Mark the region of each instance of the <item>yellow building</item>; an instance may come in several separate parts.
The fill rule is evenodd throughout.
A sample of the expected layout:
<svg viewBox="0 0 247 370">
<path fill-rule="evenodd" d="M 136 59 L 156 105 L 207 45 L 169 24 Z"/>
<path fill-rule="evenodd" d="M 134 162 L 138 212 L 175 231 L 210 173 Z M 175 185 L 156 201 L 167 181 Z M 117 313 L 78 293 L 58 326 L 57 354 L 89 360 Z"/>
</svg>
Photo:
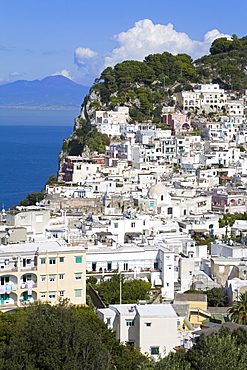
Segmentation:
<svg viewBox="0 0 247 370">
<path fill-rule="evenodd" d="M 15 307 L 29 304 L 38 300 L 43 301 L 48 301 L 52 304 L 57 303 L 60 298 L 68 298 L 72 304 L 86 304 L 86 252 L 80 247 L 69 247 L 60 240 L 58 241 L 49 241 L 34 243 L 20 244 L 1 246 L 0 255 L 0 310 L 6 310 Z"/>
<path fill-rule="evenodd" d="M 207 295 L 205 294 L 182 294 L 178 293 L 175 295 L 174 302 L 176 304 L 185 304 L 189 305 L 189 320 L 191 324 L 195 327 L 197 327 L 201 326 L 202 322 L 207 319 L 208 319 L 212 316 L 207 310 Z"/>
</svg>

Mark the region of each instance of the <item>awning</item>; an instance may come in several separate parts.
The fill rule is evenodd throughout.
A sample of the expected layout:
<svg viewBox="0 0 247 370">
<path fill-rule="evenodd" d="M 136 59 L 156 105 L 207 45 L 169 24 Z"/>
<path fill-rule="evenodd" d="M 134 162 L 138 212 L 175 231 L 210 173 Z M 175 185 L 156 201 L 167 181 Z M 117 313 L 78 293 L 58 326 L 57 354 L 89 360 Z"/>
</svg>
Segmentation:
<svg viewBox="0 0 247 370">
<path fill-rule="evenodd" d="M 143 234 L 141 232 L 128 232 L 124 235 L 132 237 L 139 237 L 137 236 L 141 235 Z"/>
<path fill-rule="evenodd" d="M 209 230 L 207 229 L 193 229 L 191 230 L 195 233 L 209 233 Z"/>
</svg>

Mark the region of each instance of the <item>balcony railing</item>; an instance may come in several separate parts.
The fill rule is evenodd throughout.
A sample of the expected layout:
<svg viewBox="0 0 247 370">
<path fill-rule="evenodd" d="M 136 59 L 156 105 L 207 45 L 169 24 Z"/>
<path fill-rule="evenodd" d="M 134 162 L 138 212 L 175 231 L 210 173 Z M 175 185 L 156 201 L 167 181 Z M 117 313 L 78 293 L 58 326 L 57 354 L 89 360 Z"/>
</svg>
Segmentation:
<svg viewBox="0 0 247 370">
<path fill-rule="evenodd" d="M 20 288 L 23 289 L 27 289 L 28 287 L 28 283 L 24 283 L 24 282 L 20 284 Z M 37 283 L 36 282 L 32 282 L 32 288 L 33 288 L 37 287 Z"/>
</svg>

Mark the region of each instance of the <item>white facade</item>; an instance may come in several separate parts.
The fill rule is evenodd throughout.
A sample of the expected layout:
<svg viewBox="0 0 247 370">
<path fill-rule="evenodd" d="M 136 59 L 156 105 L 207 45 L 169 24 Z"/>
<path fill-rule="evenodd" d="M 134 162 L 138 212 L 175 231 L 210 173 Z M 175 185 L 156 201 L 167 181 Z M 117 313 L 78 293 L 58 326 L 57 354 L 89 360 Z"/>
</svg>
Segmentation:
<svg viewBox="0 0 247 370">
<path fill-rule="evenodd" d="M 113 247 L 100 246 L 96 249 L 95 246 L 88 246 L 87 253 L 86 252 L 87 257 L 86 268 L 89 274 L 88 276 L 95 276 L 99 281 L 102 276 L 107 279 L 109 279 L 117 272 L 122 274 L 128 278 L 139 278 L 151 282 L 152 286 L 162 287 L 162 294 L 165 299 L 173 299 L 174 295 L 174 253 L 168 249 L 161 245 L 156 247 L 148 246 L 137 246 L 132 244 L 117 248 Z"/>
<path fill-rule="evenodd" d="M 177 325 L 177 315 L 171 304 L 156 304 L 152 305 L 111 305 L 106 309 L 98 309 L 98 316 L 116 332 L 116 336 L 123 344 L 132 344 L 135 348 L 139 348 L 143 354 L 147 353 L 156 359 L 168 354 L 174 347 L 180 343 L 178 336 Z"/>
</svg>

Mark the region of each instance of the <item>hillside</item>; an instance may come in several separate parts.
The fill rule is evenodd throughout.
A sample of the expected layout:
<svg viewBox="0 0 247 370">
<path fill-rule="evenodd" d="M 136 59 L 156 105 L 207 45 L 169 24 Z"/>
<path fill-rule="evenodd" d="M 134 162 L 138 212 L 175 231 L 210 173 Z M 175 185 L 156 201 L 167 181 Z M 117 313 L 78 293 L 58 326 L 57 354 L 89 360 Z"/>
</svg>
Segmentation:
<svg viewBox="0 0 247 370">
<path fill-rule="evenodd" d="M 70 109 L 79 108 L 84 97 L 88 92 L 90 88 L 77 84 L 64 76 L 58 75 L 60 76 L 50 76 L 40 80 L 29 81 L 21 80 L 0 86 L 0 107 L 17 107 L 28 108 L 32 107 L 41 108 L 57 108 Z"/>
<path fill-rule="evenodd" d="M 148 55 L 143 62 L 135 61 L 125 61 L 112 67 L 107 67 L 95 81 L 84 101 L 82 106 L 81 117 L 77 118 L 74 131 L 71 137 L 65 140 L 63 147 L 64 154 L 77 155 L 83 151 L 85 146 L 92 142 L 93 132 L 90 132 L 90 125 L 95 110 L 110 110 L 122 105 L 129 107 L 132 122 L 150 121 L 163 129 L 161 114 L 164 107 L 174 105 L 173 94 L 183 90 L 192 90 L 197 83 L 217 83 L 226 90 L 234 89 L 238 91 L 247 87 L 247 36 L 239 40 L 235 34 L 230 41 L 224 38 L 217 39 L 211 44 L 210 54 L 194 61 L 188 54 L 179 54 L 175 56 L 167 52 L 160 54 Z M 102 149 L 102 143 L 108 142 L 106 137 L 100 139 L 98 132 L 97 141 Z M 91 148 L 98 146 L 94 142 Z"/>
</svg>

